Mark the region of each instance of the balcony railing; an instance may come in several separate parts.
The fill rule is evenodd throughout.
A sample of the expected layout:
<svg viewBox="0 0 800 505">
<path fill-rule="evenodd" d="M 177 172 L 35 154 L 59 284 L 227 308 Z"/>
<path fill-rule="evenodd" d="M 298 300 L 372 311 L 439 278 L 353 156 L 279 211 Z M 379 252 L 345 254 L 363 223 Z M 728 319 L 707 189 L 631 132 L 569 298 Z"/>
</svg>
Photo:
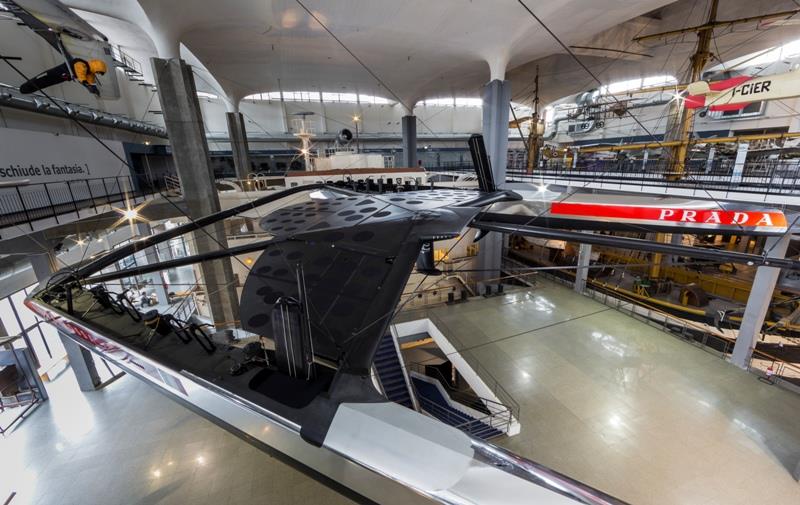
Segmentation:
<svg viewBox="0 0 800 505">
<path fill-rule="evenodd" d="M 509 167 L 507 180 L 529 182 L 556 181 L 579 184 L 600 183 L 633 186 L 662 186 L 697 190 L 786 195 L 800 195 L 800 159 L 772 160 L 749 162 L 737 166 L 731 159 L 720 159 L 710 163 L 705 160 L 689 160 L 685 174 L 676 173 L 667 160 L 651 160 L 644 164 L 641 160 L 608 160 L 580 161 L 574 166 L 559 160 L 550 160 L 544 167 L 536 168 L 531 175 L 522 170 Z"/>
<path fill-rule="evenodd" d="M 59 181 L 29 184 L 25 183 L 0 186 L 0 228 L 19 226 L 34 230 L 34 221 L 52 218 L 58 225 L 71 213 L 80 214 L 81 210 L 93 209 L 95 213 L 100 213 L 99 206 L 123 202 L 134 205 L 143 201 L 150 194 L 147 190 L 151 185 L 143 184 L 138 187 L 133 184 L 130 176 L 93 178 L 70 181 Z M 4 238 L 1 232 L 0 238 Z"/>
</svg>

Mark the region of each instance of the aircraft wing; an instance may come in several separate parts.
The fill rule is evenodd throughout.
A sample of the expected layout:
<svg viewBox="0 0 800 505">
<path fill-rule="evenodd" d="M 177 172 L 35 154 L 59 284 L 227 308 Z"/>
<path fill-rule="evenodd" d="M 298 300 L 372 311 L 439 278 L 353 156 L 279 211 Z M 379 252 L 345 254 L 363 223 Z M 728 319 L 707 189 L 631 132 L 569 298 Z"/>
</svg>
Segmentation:
<svg viewBox="0 0 800 505">
<path fill-rule="evenodd" d="M 48 24 L 44 22 L 14 1 L 12 0 L 0 0 L 0 8 L 14 15 L 19 21 L 45 40 L 54 49 L 59 53 L 62 53 L 64 49 L 61 44 L 59 32 L 55 30 Z"/>
</svg>

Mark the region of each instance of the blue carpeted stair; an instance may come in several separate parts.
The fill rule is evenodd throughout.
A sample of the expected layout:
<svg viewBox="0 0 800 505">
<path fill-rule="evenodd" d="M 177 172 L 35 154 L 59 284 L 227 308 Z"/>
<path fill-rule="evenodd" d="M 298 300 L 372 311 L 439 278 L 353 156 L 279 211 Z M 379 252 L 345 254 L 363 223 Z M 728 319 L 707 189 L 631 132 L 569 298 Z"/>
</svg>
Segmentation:
<svg viewBox="0 0 800 505">
<path fill-rule="evenodd" d="M 377 350 L 374 363 L 380 382 L 388 399 L 394 402 L 413 409 L 413 406 L 409 391 L 403 373 L 402 366 L 397 354 L 391 334 L 387 334 L 382 339 Z"/>
<path fill-rule="evenodd" d="M 502 432 L 450 406 L 449 402 L 435 385 L 411 375 L 411 380 L 417 394 L 417 398 L 422 409 L 432 416 L 445 423 L 458 428 L 475 437 L 487 440 L 502 435 Z"/>
</svg>

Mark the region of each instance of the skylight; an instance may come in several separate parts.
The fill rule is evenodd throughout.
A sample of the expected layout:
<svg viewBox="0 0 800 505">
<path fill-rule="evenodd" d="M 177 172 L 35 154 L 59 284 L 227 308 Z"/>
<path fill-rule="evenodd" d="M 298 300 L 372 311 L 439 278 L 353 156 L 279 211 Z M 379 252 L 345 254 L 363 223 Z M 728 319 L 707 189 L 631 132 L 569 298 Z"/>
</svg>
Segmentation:
<svg viewBox="0 0 800 505">
<path fill-rule="evenodd" d="M 346 93 L 330 92 L 308 91 L 283 91 L 283 101 L 306 102 L 347 103 L 376 104 L 381 105 L 394 103 L 386 98 L 377 96 L 344 92 Z M 258 93 L 249 95 L 244 98 L 245 100 L 258 101 L 280 101 L 281 97 L 281 92 L 277 91 L 272 92 Z"/>
<path fill-rule="evenodd" d="M 677 83 L 677 79 L 670 75 L 658 75 L 656 76 L 619 81 L 601 87 L 601 94 L 607 95 L 621 93 L 646 88 L 671 85 Z"/>
</svg>

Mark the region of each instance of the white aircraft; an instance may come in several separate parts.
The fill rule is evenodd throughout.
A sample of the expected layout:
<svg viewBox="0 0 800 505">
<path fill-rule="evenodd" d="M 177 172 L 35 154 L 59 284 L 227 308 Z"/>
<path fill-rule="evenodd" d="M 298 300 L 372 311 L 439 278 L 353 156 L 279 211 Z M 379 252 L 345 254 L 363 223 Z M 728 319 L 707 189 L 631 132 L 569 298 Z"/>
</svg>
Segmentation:
<svg viewBox="0 0 800 505">
<path fill-rule="evenodd" d="M 792 98 L 800 96 L 800 70 L 794 70 L 790 72 L 761 77 L 739 76 L 715 82 L 699 81 L 689 84 L 686 89 L 687 93 L 684 100 L 685 108 L 690 109 L 706 108 L 710 111 L 724 111 L 739 110 L 756 101 L 773 100 Z"/>
</svg>

